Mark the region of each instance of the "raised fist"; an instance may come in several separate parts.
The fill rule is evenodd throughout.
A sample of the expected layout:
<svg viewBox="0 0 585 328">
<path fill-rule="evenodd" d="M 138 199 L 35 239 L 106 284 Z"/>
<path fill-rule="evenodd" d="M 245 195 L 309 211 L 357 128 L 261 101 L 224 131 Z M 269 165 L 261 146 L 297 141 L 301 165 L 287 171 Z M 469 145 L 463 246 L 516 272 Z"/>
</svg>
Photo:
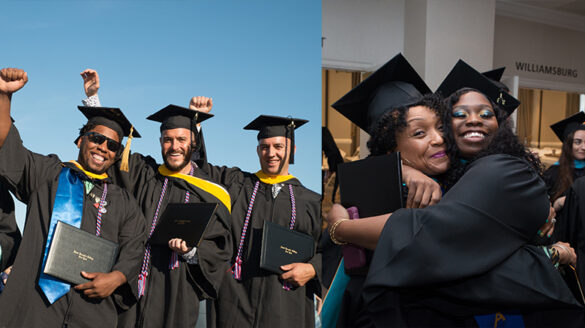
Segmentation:
<svg viewBox="0 0 585 328">
<path fill-rule="evenodd" d="M 99 81 L 99 77 L 98 72 L 92 69 L 87 69 L 80 73 L 81 77 L 82 76 L 84 83 L 84 87 L 85 93 L 87 97 L 90 97 L 94 95 L 98 92 L 100 86 Z"/>
<path fill-rule="evenodd" d="M 5 68 L 0 71 L 0 93 L 11 94 L 17 91 L 23 87 L 28 81 L 27 73 L 23 70 L 15 68 Z"/>
<path fill-rule="evenodd" d="M 189 108 L 195 110 L 202 112 L 209 113 L 213 107 L 213 103 L 212 98 L 200 96 L 196 97 L 192 97 L 190 101 Z"/>
</svg>

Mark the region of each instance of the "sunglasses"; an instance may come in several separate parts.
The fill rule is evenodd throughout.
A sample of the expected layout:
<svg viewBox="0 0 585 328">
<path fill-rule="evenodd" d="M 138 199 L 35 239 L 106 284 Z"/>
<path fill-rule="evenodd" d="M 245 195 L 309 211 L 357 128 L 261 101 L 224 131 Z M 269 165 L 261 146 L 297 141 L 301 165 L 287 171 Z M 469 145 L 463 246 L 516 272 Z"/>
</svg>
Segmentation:
<svg viewBox="0 0 585 328">
<path fill-rule="evenodd" d="M 87 136 L 88 140 L 93 143 L 99 145 L 103 144 L 104 141 L 107 141 L 107 149 L 113 152 L 117 152 L 121 148 L 121 144 L 120 143 L 105 136 L 99 133 L 95 132 L 88 132 L 83 135 Z"/>
</svg>

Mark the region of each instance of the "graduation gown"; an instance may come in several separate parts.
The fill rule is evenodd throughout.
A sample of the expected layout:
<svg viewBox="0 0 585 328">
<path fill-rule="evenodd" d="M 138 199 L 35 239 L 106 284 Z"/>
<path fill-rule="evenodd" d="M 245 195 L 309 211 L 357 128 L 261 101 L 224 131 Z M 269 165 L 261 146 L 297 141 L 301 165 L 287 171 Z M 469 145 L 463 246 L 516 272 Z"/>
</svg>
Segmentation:
<svg viewBox="0 0 585 328">
<path fill-rule="evenodd" d="M 2 251 L 0 259 L 0 271 L 3 271 L 12 264 L 16 255 L 21 239 L 21 235 L 16 222 L 14 201 L 8 190 L 4 185 L 0 184 L 0 247 Z"/>
<path fill-rule="evenodd" d="M 0 327 L 59 327 L 66 325 L 73 327 L 114 327 L 117 323 L 117 310 L 128 306 L 135 299 L 128 284 L 121 285 L 113 295 L 104 299 L 89 299 L 72 289 L 53 304 L 49 304 L 38 284 L 50 220 L 60 174 L 63 165 L 69 166 L 83 178 L 95 183 L 91 193 L 101 196 L 104 183 L 100 180 L 92 180 L 71 163 L 62 163 L 56 155 L 45 156 L 34 153 L 24 148 L 16 128 L 13 125 L 5 142 L 0 151 L 0 175 L 5 184 L 19 200 L 27 204 L 27 214 L 23 237 L 9 280 L 4 291 L 0 296 Z M 108 184 L 106 213 L 102 214 L 101 237 L 119 243 L 119 253 L 118 258 L 112 269 L 122 272 L 129 281 L 132 276 L 137 275 L 144 250 L 144 220 L 136 201 L 124 190 L 112 184 Z M 92 198 L 86 193 L 83 203 L 83 215 L 80 228 L 95 235 L 96 229 L 97 209 Z"/>
<path fill-rule="evenodd" d="M 585 176 L 575 180 L 571 188 L 567 191 L 564 209 L 557 218 L 554 235 L 556 240 L 569 243 L 575 250 L 577 257 L 577 262 L 576 269 L 580 279 L 581 286 L 585 286 L 585 226 Z"/>
<path fill-rule="evenodd" d="M 582 309 L 565 284 L 560 275 L 540 248 L 528 244 L 548 216 L 549 204 L 544 181 L 519 158 L 506 155 L 492 155 L 474 161 L 466 173 L 438 204 L 424 209 L 401 209 L 392 214 L 384 227 L 373 258 L 364 288 L 364 298 L 369 317 L 375 326 L 476 326 L 473 315 L 488 314 L 503 310 L 517 310 L 528 315 L 538 310 L 538 315 L 553 314 L 546 320 L 553 320 L 557 318 L 550 310 L 566 309 L 572 317 L 571 323 L 582 327 Z M 556 321 L 534 320 L 529 318 L 528 322 L 545 326 Z"/>
<path fill-rule="evenodd" d="M 557 181 L 559 177 L 559 172 L 560 166 L 557 164 L 552 164 L 543 174 L 543 178 L 546 184 L 548 192 L 551 197 L 554 195 L 554 188 Z M 581 177 L 585 176 L 585 168 L 573 168 L 573 181 Z"/>
<path fill-rule="evenodd" d="M 214 194 L 209 188 L 205 189 L 177 177 L 168 177 L 169 181 L 159 214 L 159 219 L 168 203 L 184 203 L 186 190 L 190 192 L 189 203 L 205 202 L 218 203 L 219 205 L 204 234 L 196 253 L 198 265 L 190 265 L 179 255 L 180 267 L 173 270 L 168 269 L 172 252 L 167 246 L 151 246 L 150 267 L 144 296 L 140 298 L 139 304 L 121 315 L 122 327 L 194 327 L 197 322 L 199 303 L 203 299 L 216 298 L 223 274 L 228 270 L 232 252 L 232 241 L 230 233 L 229 195 L 222 187 L 212 184 L 218 188 Z M 124 186 L 135 195 L 144 214 L 148 235 L 156 211 L 165 178 L 159 171 L 159 166 L 152 157 L 145 157 L 137 153 L 130 155 L 129 172 L 115 171 L 114 175 L 116 182 Z M 193 175 L 199 180 L 208 180 L 207 174 L 196 168 Z M 227 198 L 227 206 L 217 198 L 221 193 Z M 137 277 L 130 283 L 137 284 Z"/>
<path fill-rule="evenodd" d="M 305 187 L 295 177 L 282 183 L 286 184 L 280 191 L 275 199 L 272 196 L 272 185 L 260 182 L 254 205 L 242 254 L 242 281 L 235 280 L 231 272 L 225 272 L 218 297 L 213 303 L 210 318 L 211 327 L 314 327 L 314 294 L 320 295 L 319 277 L 321 269 L 321 256 L 318 252 L 309 262 L 314 266 L 317 276 L 304 286 L 288 291 L 284 289 L 278 275 L 262 269 L 259 266 L 263 221 L 269 221 L 288 227 L 291 219 L 291 203 L 288 185 L 292 185 L 296 203 L 296 219 L 294 230 L 312 236 L 317 246 L 321 232 L 320 196 Z M 254 174 L 241 171 L 237 168 L 216 167 L 208 165 L 204 168 L 210 175 L 212 179 L 226 186 L 232 198 L 232 212 L 231 231 L 234 242 L 231 263 L 234 263 L 246 214 L 254 185 L 260 179 Z"/>
</svg>

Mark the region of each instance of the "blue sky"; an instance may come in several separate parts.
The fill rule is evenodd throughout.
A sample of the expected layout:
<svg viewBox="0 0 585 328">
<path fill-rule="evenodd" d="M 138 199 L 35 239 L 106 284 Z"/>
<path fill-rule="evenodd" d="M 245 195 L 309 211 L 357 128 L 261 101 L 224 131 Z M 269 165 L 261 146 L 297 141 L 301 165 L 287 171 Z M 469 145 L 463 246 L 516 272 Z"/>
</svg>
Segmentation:
<svg viewBox="0 0 585 328">
<path fill-rule="evenodd" d="M 256 133 L 242 130 L 243 126 L 260 114 L 268 114 L 304 118 L 311 121 L 296 131 L 297 153 L 291 171 L 308 188 L 321 192 L 321 147 L 320 138 L 321 114 L 321 1 L 302 0 L 288 2 L 271 1 L 4 1 L 2 5 L 2 44 L 0 54 L 0 67 L 20 67 L 29 73 L 29 83 L 13 96 L 12 113 L 25 145 L 33 151 L 43 154 L 56 153 L 64 162 L 78 157 L 73 141 L 85 120 L 76 107 L 84 96 L 80 72 L 86 68 L 98 69 L 101 85 L 99 94 L 103 105 L 121 108 L 144 137 L 133 141 L 132 150 L 160 159 L 159 126 L 145 117 L 169 104 L 187 106 L 191 96 L 213 96 L 215 117 L 203 123 L 209 162 L 255 171 L 260 168 L 255 150 Z M 23 222 L 24 206 L 17 204 L 17 220 Z"/>
</svg>

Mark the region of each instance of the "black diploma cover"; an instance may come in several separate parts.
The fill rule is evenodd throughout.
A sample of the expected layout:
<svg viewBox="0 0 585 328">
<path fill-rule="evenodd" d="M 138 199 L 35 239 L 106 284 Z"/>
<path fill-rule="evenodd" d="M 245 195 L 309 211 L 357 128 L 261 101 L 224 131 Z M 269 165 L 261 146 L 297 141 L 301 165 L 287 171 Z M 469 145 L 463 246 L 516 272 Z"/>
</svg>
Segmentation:
<svg viewBox="0 0 585 328">
<path fill-rule="evenodd" d="M 346 208 L 357 206 L 360 217 L 370 217 L 393 212 L 403 206 L 401 167 L 400 154 L 397 152 L 386 155 L 376 156 L 369 157 L 365 159 L 338 165 L 338 170 L 340 185 L 340 192 L 341 204 Z"/>
<path fill-rule="evenodd" d="M 189 247 L 198 246 L 202 236 L 206 228 L 218 205 L 217 203 L 172 203 L 168 204 L 149 241 L 153 245 L 160 245 L 167 246 L 169 240 L 175 238 L 183 239 Z"/>
<path fill-rule="evenodd" d="M 81 276 L 81 271 L 90 272 L 110 272 L 116 260 L 118 251 L 118 244 L 97 236 L 65 223 L 58 221 L 56 225 L 52 242 L 47 256 L 44 273 L 72 284 L 76 285 L 88 282 L 89 280 Z"/>
<path fill-rule="evenodd" d="M 260 268 L 279 274 L 285 272 L 279 268 L 280 266 L 293 263 L 302 262 L 306 262 L 312 258 L 314 254 L 314 241 L 312 237 L 306 234 L 295 231 L 272 222 L 264 221 L 260 262 Z"/>
</svg>

